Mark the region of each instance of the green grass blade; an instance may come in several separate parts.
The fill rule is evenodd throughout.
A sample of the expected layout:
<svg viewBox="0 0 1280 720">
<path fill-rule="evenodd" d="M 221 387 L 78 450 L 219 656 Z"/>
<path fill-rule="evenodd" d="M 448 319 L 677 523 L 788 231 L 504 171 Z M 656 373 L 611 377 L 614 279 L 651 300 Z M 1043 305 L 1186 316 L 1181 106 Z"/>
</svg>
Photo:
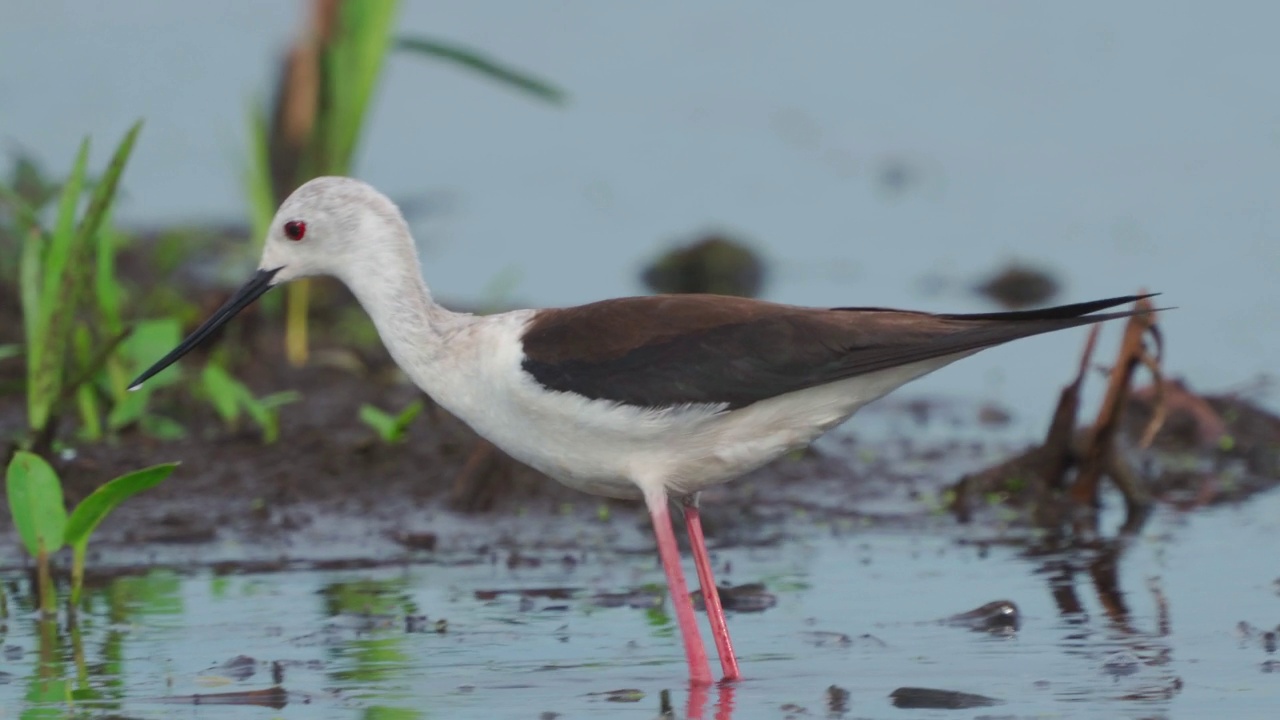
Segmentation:
<svg viewBox="0 0 1280 720">
<path fill-rule="evenodd" d="M 49 554 L 55 553 L 64 546 L 67 518 L 60 482 L 53 468 L 40 456 L 24 451 L 17 451 L 6 471 L 6 490 L 14 524 L 25 546 L 32 557 L 37 557 L 42 548 Z"/>
<path fill-rule="evenodd" d="M 420 415 L 424 408 L 424 404 L 420 399 L 412 403 L 404 410 L 396 416 L 394 430 L 397 441 L 403 438 L 410 424 Z"/>
<path fill-rule="evenodd" d="M 372 428 L 383 442 L 390 443 L 393 439 L 395 423 L 395 418 L 391 415 L 372 405 L 364 404 L 359 408 L 359 419 Z"/>
<path fill-rule="evenodd" d="M 23 294 L 24 305 L 30 301 L 34 310 L 24 313 L 28 340 L 28 424 L 31 429 L 42 429 L 48 421 L 52 406 L 61 391 L 62 363 L 70 336 L 70 320 L 73 310 L 67 306 L 63 284 L 72 253 L 75 237 L 75 215 L 85 179 L 89 146 L 89 139 L 82 142 L 72 170 L 60 198 L 53 232 L 46 241 L 24 249 L 23 272 L 39 278 L 38 291 Z M 28 237 L 31 242 L 40 239 Z"/>
<path fill-rule="evenodd" d="M 28 350 L 28 363 L 32 364 L 40 359 L 37 346 L 40 345 L 39 318 L 41 287 L 41 258 L 42 248 L 46 240 L 42 233 L 33 228 L 24 233 L 19 263 L 19 292 L 24 328 L 24 335 Z"/>
<path fill-rule="evenodd" d="M 234 430 L 238 422 L 242 405 L 242 398 L 247 397 L 252 398 L 251 393 L 238 381 L 217 364 L 209 363 L 202 372 L 202 381 L 206 395 L 217 413 L 228 427 Z"/>
<path fill-rule="evenodd" d="M 94 293 L 98 318 L 102 323 L 102 329 L 105 335 L 112 336 L 120 334 L 123 330 L 121 307 L 122 303 L 122 289 L 115 272 L 117 251 L 124 239 L 124 234 L 113 230 L 109 218 L 104 223 L 104 229 L 97 234 L 96 239 L 94 273 Z"/>
<path fill-rule="evenodd" d="M 143 125 L 143 120 L 138 120 L 127 132 L 117 147 L 105 172 L 93 188 L 88 207 L 78 229 L 79 238 L 84 241 L 96 235 L 114 200 L 119 182 Z"/>
<path fill-rule="evenodd" d="M 391 40 L 391 33 L 399 5 L 398 0 L 390 0 L 383 2 L 343 2 L 335 35 L 326 53 L 324 94 L 328 109 L 321 123 L 323 153 L 319 170 L 323 174 L 349 174 L 367 111 L 372 99 Z"/>
<path fill-rule="evenodd" d="M 490 58 L 478 51 L 458 44 L 429 38 L 402 36 L 396 39 L 395 49 L 444 60 L 477 72 L 490 79 L 544 101 L 558 105 L 564 104 L 568 98 L 567 93 L 551 83 L 524 71 Z"/>
<path fill-rule="evenodd" d="M 259 103 L 254 103 L 249 110 L 249 162 L 244 171 L 246 192 L 250 210 L 250 219 L 252 230 L 257 239 L 264 241 L 276 208 L 276 202 L 273 190 L 270 163 L 269 133 L 266 113 Z"/>
<path fill-rule="evenodd" d="M 65 540 L 73 546 L 86 541 L 106 516 L 124 501 L 133 496 L 157 485 L 169 477 L 179 463 L 167 463 L 132 472 L 114 479 L 98 488 L 76 506 L 65 526 Z"/>
<path fill-rule="evenodd" d="M 19 193 L 7 185 L 0 183 L 0 200 L 9 207 L 11 212 L 17 221 L 16 226 L 21 233 L 32 228 L 40 228 L 41 224 L 36 209 Z"/>
<path fill-rule="evenodd" d="M 75 225 L 76 212 L 85 182 L 90 141 L 87 137 L 82 142 L 71 173 L 63 188 L 59 203 L 53 231 L 41 254 L 41 285 L 40 312 L 41 320 L 46 323 L 55 313 L 55 309 L 60 301 L 64 301 L 62 280 L 72 256 L 76 236 Z M 48 335 L 48 327 L 40 327 L 42 334 Z"/>
</svg>

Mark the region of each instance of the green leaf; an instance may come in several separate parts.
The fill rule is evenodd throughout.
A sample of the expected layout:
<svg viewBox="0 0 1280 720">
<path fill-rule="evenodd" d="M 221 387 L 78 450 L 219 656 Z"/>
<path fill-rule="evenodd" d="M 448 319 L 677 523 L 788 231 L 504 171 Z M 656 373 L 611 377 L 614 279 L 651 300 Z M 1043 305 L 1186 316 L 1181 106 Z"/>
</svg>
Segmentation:
<svg viewBox="0 0 1280 720">
<path fill-rule="evenodd" d="M 28 345 L 28 424 L 33 430 L 44 427 L 61 388 L 63 362 L 70 336 L 70 320 L 74 311 L 66 301 L 63 283 L 73 252 L 75 215 L 85 178 L 90 140 L 86 138 L 81 144 L 73 169 L 59 199 L 53 234 L 29 251 L 22 259 L 24 275 L 31 274 L 26 280 L 39 289 L 23 293 L 23 305 L 30 303 L 32 310 L 24 313 Z"/>
<path fill-rule="evenodd" d="M 4 345 L 0 345 L 0 360 L 5 360 L 11 358 L 20 356 L 22 353 L 23 345 L 19 344 L 6 344 Z"/>
<path fill-rule="evenodd" d="M 179 463 L 167 463 L 135 471 L 116 478 L 98 488 L 76 506 L 65 526 L 65 540 L 72 545 L 87 544 L 89 537 L 107 515 L 125 500 L 145 490 L 152 488 L 170 476 Z"/>
<path fill-rule="evenodd" d="M 389 444 L 401 442 L 404 438 L 408 427 L 424 408 L 422 401 L 418 400 L 413 402 L 397 415 L 393 416 L 369 404 L 362 405 L 359 411 L 359 416 L 361 420 L 374 429 L 382 440 Z"/>
<path fill-rule="evenodd" d="M 429 38 L 402 36 L 396 40 L 395 49 L 412 52 L 451 62 L 475 71 L 491 79 L 550 103 L 559 105 L 567 102 L 567 94 L 556 86 L 531 74 L 487 57 L 479 51 L 454 43 Z"/>
<path fill-rule="evenodd" d="M 390 44 L 392 30 L 399 3 L 394 0 L 379 2 L 344 2 L 339 9 L 339 17 L 332 41 L 327 49 L 324 66 L 323 106 L 328 105 L 321 114 L 322 152 L 320 174 L 349 174 L 362 127 Z"/>
<path fill-rule="evenodd" d="M 37 229 L 41 228 L 37 210 L 18 193 L 7 185 L 0 183 L 0 200 L 9 207 L 11 212 L 16 216 L 16 229 L 20 232 L 24 233 L 33 228 Z"/>
<path fill-rule="evenodd" d="M 162 373 L 132 393 L 127 390 L 128 382 L 158 357 L 177 345 L 181 338 L 181 323 L 175 318 L 164 318 L 138 322 L 133 327 L 131 334 L 122 341 L 107 366 L 105 376 L 106 387 L 113 404 L 107 418 L 107 427 L 111 430 L 118 430 L 134 423 L 144 416 L 149 401 L 155 391 L 178 382 L 180 378 L 180 373 Z"/>
<path fill-rule="evenodd" d="M 97 235 L 104 218 L 108 213 L 114 200 L 118 184 L 143 125 L 143 120 L 138 120 L 128 131 L 117 147 L 103 177 L 94 186 L 85 215 L 79 226 L 78 233 L 82 242 Z"/>
<path fill-rule="evenodd" d="M 262 432 L 264 444 L 271 444 L 277 441 L 279 436 L 279 407 L 297 401 L 302 396 L 295 391 L 287 391 L 271 394 L 259 399 L 253 397 L 247 387 L 240 385 L 243 389 L 242 401 L 246 410 Z"/>
<path fill-rule="evenodd" d="M 6 475 L 6 490 L 14 524 L 25 546 L 32 557 L 36 557 L 42 549 L 50 556 L 64 546 L 67 518 L 60 482 L 54 470 L 44 459 L 32 453 L 18 450 L 9 464 Z"/>
<path fill-rule="evenodd" d="M 235 379 L 220 366 L 212 363 L 205 367 L 202 373 L 202 380 L 205 392 L 214 408 L 225 424 L 234 429 L 239 420 L 243 398 L 247 396 L 252 400 L 252 395 L 239 381 Z"/>
<path fill-rule="evenodd" d="M 185 428 L 175 420 L 153 413 L 141 416 L 140 425 L 144 432 L 150 436 L 162 440 L 177 440 L 186 437 L 187 433 Z"/>
<path fill-rule="evenodd" d="M 370 404 L 363 404 L 359 410 L 359 418 L 373 429 L 384 442 L 390 443 L 395 424 L 395 417 Z"/>
</svg>

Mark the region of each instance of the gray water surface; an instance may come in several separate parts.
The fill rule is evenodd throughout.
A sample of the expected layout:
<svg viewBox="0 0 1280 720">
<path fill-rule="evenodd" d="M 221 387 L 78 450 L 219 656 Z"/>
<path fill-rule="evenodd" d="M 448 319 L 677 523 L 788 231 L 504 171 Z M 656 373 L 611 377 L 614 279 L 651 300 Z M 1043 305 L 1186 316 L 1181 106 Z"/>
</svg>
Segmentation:
<svg viewBox="0 0 1280 720">
<path fill-rule="evenodd" d="M 730 623 L 746 678 L 728 692 L 714 688 L 690 706 L 682 650 L 665 602 L 654 608 L 602 607 L 593 598 L 663 581 L 651 553 L 587 553 L 574 565 L 549 555 L 540 567 L 509 568 L 505 558 L 443 557 L 393 568 L 235 575 L 160 570 L 115 580 L 92 595 L 92 612 L 82 618 L 85 679 L 78 683 L 65 623 L 43 677 L 68 678 L 78 700 L 34 703 L 43 681 L 38 629 L 20 577 L 4 577 L 10 608 L 0 686 L 0 717 L 401 718 L 530 718 L 549 711 L 565 718 L 656 716 L 662 689 L 670 690 L 679 717 L 762 718 L 799 717 L 1070 717 L 1075 718 L 1270 717 L 1280 696 L 1280 669 L 1258 633 L 1280 622 L 1276 568 L 1269 548 L 1280 527 L 1280 496 L 1273 493 L 1246 506 L 1157 515 L 1138 538 L 1094 552 L 1030 554 L 995 543 L 988 531 L 923 534 L 833 526 L 798 529 L 802 538 L 771 547 L 737 548 L 712 553 L 726 583 L 763 582 L 778 604 L 759 613 L 731 613 Z M 998 706 L 962 710 L 904 711 L 892 706 L 888 694 L 903 685 L 962 691 L 1001 700 Z M 1022 610 L 1022 628 L 1010 634 L 976 632 L 935 621 L 995 599 L 1013 600 Z M 283 669 L 284 708 L 212 705 L 218 694 L 272 688 L 272 664 Z M 832 684 L 848 692 L 847 713 L 829 713 L 827 691 Z M 606 699 L 615 690 L 634 690 L 623 703 Z M 1242 621 L 1260 629 L 1247 636 L 1236 627 Z"/>
</svg>

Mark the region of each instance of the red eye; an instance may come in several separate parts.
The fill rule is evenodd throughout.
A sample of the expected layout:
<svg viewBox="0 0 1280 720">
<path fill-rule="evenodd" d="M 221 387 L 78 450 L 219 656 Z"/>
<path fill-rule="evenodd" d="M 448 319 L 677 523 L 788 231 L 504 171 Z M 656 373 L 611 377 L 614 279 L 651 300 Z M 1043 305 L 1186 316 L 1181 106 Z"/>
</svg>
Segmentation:
<svg viewBox="0 0 1280 720">
<path fill-rule="evenodd" d="M 306 223 L 302 221 L 287 221 L 283 227 L 284 232 L 287 238 L 294 241 L 299 241 L 304 238 L 306 231 Z"/>
</svg>

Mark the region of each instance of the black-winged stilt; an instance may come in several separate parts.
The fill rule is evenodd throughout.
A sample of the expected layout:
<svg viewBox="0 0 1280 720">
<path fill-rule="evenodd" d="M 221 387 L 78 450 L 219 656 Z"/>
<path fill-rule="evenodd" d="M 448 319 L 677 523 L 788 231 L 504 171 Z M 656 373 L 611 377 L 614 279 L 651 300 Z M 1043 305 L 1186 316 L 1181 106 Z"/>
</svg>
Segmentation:
<svg viewBox="0 0 1280 720">
<path fill-rule="evenodd" d="M 668 508 L 669 498 L 682 502 L 697 571 L 725 680 L 737 680 L 739 672 L 705 546 L 697 504 L 700 490 L 735 478 L 811 441 L 851 416 L 857 409 L 906 383 L 968 355 L 1017 338 L 1128 316 L 1131 312 L 1089 314 L 1139 299 L 1129 296 L 1023 312 L 951 315 L 872 308 L 816 309 L 725 296 L 675 295 L 614 299 L 571 308 L 517 311 L 483 317 L 452 312 L 434 302 L 423 280 L 413 240 L 398 207 L 371 186 L 350 178 L 324 177 L 307 182 L 284 201 L 272 222 L 258 271 L 223 307 L 133 383 L 133 388 L 167 367 L 272 287 L 306 276 L 332 275 L 344 282 L 372 319 L 395 362 L 431 397 L 511 456 L 572 487 L 601 496 L 644 499 L 651 517 L 693 683 L 708 684 L 712 676 L 684 579 Z"/>
</svg>

